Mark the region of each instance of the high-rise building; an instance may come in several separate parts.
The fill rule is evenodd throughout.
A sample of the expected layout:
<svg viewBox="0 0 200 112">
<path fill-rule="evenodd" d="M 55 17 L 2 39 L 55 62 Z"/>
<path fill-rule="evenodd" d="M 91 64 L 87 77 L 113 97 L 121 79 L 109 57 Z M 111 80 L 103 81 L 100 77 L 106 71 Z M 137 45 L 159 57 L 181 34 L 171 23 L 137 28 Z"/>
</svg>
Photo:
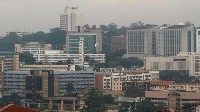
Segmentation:
<svg viewBox="0 0 200 112">
<path fill-rule="evenodd" d="M 196 52 L 200 53 L 200 28 L 197 28 L 196 31 Z"/>
<path fill-rule="evenodd" d="M 78 7 L 67 7 L 69 6 L 65 7 L 64 14 L 61 14 L 60 17 L 60 29 L 66 31 L 75 31 L 77 25 L 78 26 L 83 26 L 84 22 L 83 24 L 83 14 L 80 14 L 79 11 Z"/>
<path fill-rule="evenodd" d="M 130 30 L 127 31 L 127 53 L 125 56 L 125 57 L 129 57 L 133 56 L 140 57 L 140 58 L 147 55 L 150 56 L 175 56 L 180 52 L 194 52 L 195 44 L 194 46 L 195 41 L 194 34 L 194 26 L 190 25 L 173 25 L 164 28 L 156 26 L 147 27 L 141 28 L 143 29 L 137 28 Z"/>
<path fill-rule="evenodd" d="M 10 52 L 0 52 L 0 72 L 9 71 L 18 71 L 19 69 L 19 54 L 18 53 Z"/>
<path fill-rule="evenodd" d="M 31 70 L 30 73 L 30 75 L 26 75 L 25 78 L 25 96 L 27 105 L 38 105 L 38 103 L 42 102 L 43 98 L 46 97 L 54 97 L 58 96 L 59 92 L 59 76 L 55 74 L 53 70 Z"/>
</svg>

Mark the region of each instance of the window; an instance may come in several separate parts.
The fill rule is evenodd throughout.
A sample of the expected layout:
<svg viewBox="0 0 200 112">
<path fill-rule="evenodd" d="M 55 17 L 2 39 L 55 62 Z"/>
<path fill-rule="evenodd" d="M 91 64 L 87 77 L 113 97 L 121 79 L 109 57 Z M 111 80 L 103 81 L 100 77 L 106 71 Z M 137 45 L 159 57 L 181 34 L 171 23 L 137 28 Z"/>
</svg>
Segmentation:
<svg viewBox="0 0 200 112">
<path fill-rule="evenodd" d="M 198 31 L 198 35 L 200 35 L 200 31 Z"/>
</svg>

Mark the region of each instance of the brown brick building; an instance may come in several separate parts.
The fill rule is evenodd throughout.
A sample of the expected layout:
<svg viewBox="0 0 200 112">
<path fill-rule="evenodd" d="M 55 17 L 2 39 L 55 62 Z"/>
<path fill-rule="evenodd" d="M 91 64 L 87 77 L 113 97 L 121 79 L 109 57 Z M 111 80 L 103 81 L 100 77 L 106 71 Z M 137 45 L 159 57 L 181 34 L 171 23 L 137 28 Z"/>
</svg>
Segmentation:
<svg viewBox="0 0 200 112">
<path fill-rule="evenodd" d="M 111 51 L 114 52 L 115 52 L 121 49 L 125 49 L 126 51 L 127 47 L 127 37 L 125 36 L 112 36 L 111 41 Z"/>
</svg>

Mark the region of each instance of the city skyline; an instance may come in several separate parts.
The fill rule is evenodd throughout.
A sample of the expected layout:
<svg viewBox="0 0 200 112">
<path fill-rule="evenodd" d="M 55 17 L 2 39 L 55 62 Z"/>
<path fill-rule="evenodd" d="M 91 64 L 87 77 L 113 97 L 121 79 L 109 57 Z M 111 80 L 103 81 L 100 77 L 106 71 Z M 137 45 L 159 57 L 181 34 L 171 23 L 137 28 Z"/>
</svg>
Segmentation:
<svg viewBox="0 0 200 112">
<path fill-rule="evenodd" d="M 166 23 L 169 24 L 183 23 L 187 21 L 190 21 L 195 24 L 196 27 L 200 26 L 200 22 L 198 21 L 200 18 L 197 14 L 199 9 L 198 5 L 200 2 L 199 0 L 182 0 L 181 2 L 178 0 L 169 0 L 165 1 L 157 0 L 125 0 L 127 1 L 121 0 L 83 0 L 85 1 L 59 0 L 60 1 L 52 0 L 50 2 L 46 0 L 38 1 L 40 0 L 28 0 L 30 1 L 22 0 L 16 0 L 18 1 L 10 0 L 0 0 L 0 10 L 1 14 L 0 23 L 1 24 L 0 31 L 0 36 L 5 36 L 6 32 L 13 31 L 27 31 L 32 32 L 41 31 L 48 32 L 52 28 L 59 27 L 59 15 L 64 12 L 65 6 L 78 6 L 81 13 L 85 15 L 84 24 L 88 24 L 91 26 L 94 24 L 98 26 L 102 24 L 108 25 L 110 23 L 116 23 L 119 27 L 123 26 L 129 26 L 132 22 L 141 21 L 145 23 L 156 24 L 161 25 Z"/>
</svg>

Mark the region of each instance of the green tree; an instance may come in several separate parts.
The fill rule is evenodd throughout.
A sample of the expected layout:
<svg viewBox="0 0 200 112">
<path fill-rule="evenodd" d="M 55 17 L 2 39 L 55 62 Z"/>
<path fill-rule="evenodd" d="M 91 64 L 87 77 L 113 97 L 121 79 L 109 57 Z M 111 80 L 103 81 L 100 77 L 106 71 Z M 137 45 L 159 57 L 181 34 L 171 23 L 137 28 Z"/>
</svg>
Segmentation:
<svg viewBox="0 0 200 112">
<path fill-rule="evenodd" d="M 75 71 L 81 71 L 82 69 L 80 66 L 76 65 L 75 66 Z"/>
<path fill-rule="evenodd" d="M 142 91 L 142 90 L 138 88 L 133 85 L 129 85 L 131 86 L 126 87 L 125 92 L 125 96 L 128 97 L 133 97 L 131 98 L 139 97 L 143 97 L 144 95 L 144 91 Z"/>
<path fill-rule="evenodd" d="M 25 53 L 27 52 L 23 53 L 20 53 L 19 56 L 19 61 L 21 62 L 25 62 L 26 65 L 29 65 L 36 64 L 36 61 L 34 57 L 33 58 L 33 54 L 29 53 Z"/>
<path fill-rule="evenodd" d="M 114 99 L 111 94 L 107 94 L 109 95 L 105 95 L 103 96 L 104 102 L 107 106 L 107 109 L 109 104 L 114 104 Z"/>
<path fill-rule="evenodd" d="M 113 31 L 117 30 L 117 26 L 118 27 L 115 23 L 111 23 L 108 25 L 109 31 Z"/>
<path fill-rule="evenodd" d="M 176 71 L 168 70 L 164 70 L 166 71 L 161 71 L 160 74 L 160 80 L 169 81 L 175 81 L 175 83 L 186 83 L 195 82 L 199 80 L 195 80 L 197 79 L 193 77 L 189 77 L 189 74 L 182 71 Z"/>
<path fill-rule="evenodd" d="M 0 105 L 1 107 L 6 105 L 11 104 L 20 105 L 20 102 L 21 98 L 18 94 L 14 93 L 13 93 L 8 97 L 4 97 L 1 99 L 0 100 Z"/>
<path fill-rule="evenodd" d="M 137 112 L 153 112 L 157 111 L 157 109 L 155 105 L 151 102 L 150 101 L 145 99 L 145 100 L 140 101 L 136 103 L 136 108 Z M 133 108 L 132 107 L 132 109 L 133 109 Z"/>
<path fill-rule="evenodd" d="M 125 58 L 121 60 L 121 65 L 126 68 L 130 68 L 134 66 L 138 68 L 142 67 L 143 65 L 143 61 L 142 60 L 137 58 L 138 57 L 128 57 L 130 58 Z"/>
<path fill-rule="evenodd" d="M 86 106 L 80 111 L 82 112 L 105 112 L 107 110 L 105 105 L 102 92 L 98 91 L 97 91 L 93 88 L 89 91 L 87 92 L 85 96 L 86 98 L 84 101 Z"/>
<path fill-rule="evenodd" d="M 84 26 L 87 30 L 88 29 L 90 28 L 89 24 L 85 24 Z"/>
<path fill-rule="evenodd" d="M 192 112 L 192 106 L 189 104 L 183 104 L 183 107 L 181 108 L 182 112 Z"/>
<path fill-rule="evenodd" d="M 130 104 L 128 103 L 122 103 L 122 106 L 121 104 L 119 112 L 128 112 L 130 107 Z M 134 110 L 133 112 L 135 112 Z"/>
<path fill-rule="evenodd" d="M 104 31 L 108 31 L 109 29 L 107 25 L 100 25 L 101 30 Z"/>
<path fill-rule="evenodd" d="M 66 86 L 66 90 L 68 94 L 71 94 L 74 90 L 75 92 L 74 84 L 72 83 L 68 83 Z"/>
</svg>

